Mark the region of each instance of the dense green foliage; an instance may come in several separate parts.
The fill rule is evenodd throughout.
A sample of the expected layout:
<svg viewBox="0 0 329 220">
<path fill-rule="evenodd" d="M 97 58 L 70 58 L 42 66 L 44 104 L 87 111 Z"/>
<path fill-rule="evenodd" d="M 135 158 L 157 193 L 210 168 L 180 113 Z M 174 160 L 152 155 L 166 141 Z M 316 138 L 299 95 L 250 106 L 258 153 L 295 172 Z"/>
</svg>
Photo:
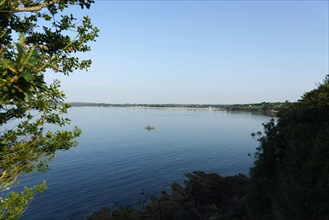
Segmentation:
<svg viewBox="0 0 329 220">
<path fill-rule="evenodd" d="M 24 187 L 24 191 L 19 193 L 17 192 L 13 192 L 9 194 L 6 198 L 0 198 L 0 219 L 16 219 L 22 216 L 22 215 L 28 206 L 31 201 L 37 193 L 43 192 L 46 188 L 46 183 L 45 181 L 41 184 L 39 184 L 29 188 L 30 187 Z"/>
<path fill-rule="evenodd" d="M 255 165 L 251 170 L 250 182 L 247 195 L 245 199 L 251 219 L 285 219 L 289 220 L 300 219 L 329 219 L 329 110 L 329 75 L 326 80 L 315 89 L 305 94 L 302 99 L 295 103 L 286 103 L 280 110 L 277 115 L 278 117 L 276 121 L 274 119 L 264 125 L 264 134 L 258 133 L 259 137 L 260 145 L 255 156 Z"/>
<path fill-rule="evenodd" d="M 91 60 L 79 60 L 77 52 L 86 52 L 90 50 L 89 42 L 94 41 L 99 30 L 91 25 L 90 19 L 86 16 L 80 19 L 64 11 L 71 5 L 78 5 L 81 9 L 90 7 L 94 0 L 0 0 L 0 6 L 0 148 L 0 191 L 2 199 L 0 201 L 0 219 L 15 219 L 20 217 L 35 194 L 46 189 L 44 184 L 30 188 L 26 188 L 22 193 L 10 192 L 11 187 L 18 182 L 20 176 L 27 173 L 31 173 L 36 170 L 41 171 L 47 170 L 49 160 L 53 158 L 57 150 L 66 150 L 76 145 L 75 138 L 79 136 L 81 132 L 76 126 L 72 131 L 62 130 L 55 131 L 47 129 L 47 125 L 55 125 L 60 129 L 71 121 L 63 117 L 70 105 L 64 103 L 65 94 L 59 90 L 60 84 L 55 80 L 51 85 L 47 84 L 44 78 L 45 72 L 50 70 L 67 74 L 71 73 L 76 69 L 86 69 L 91 65 Z M 19 38 L 18 43 L 15 38 Z"/>
</svg>

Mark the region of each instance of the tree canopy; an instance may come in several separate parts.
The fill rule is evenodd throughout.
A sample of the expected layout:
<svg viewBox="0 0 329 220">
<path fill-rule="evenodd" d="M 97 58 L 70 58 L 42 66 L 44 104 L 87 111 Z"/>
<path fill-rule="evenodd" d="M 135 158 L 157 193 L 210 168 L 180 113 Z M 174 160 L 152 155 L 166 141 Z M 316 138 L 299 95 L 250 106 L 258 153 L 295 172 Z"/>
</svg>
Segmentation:
<svg viewBox="0 0 329 220">
<path fill-rule="evenodd" d="M 48 169 L 48 161 L 53 158 L 57 150 L 67 150 L 78 143 L 74 139 L 81 134 L 81 130 L 76 127 L 70 131 L 60 129 L 56 131 L 47 129 L 47 125 L 50 124 L 62 127 L 68 124 L 70 119 L 63 117 L 70 105 L 64 103 L 65 95 L 59 88 L 61 83 L 56 80 L 51 84 L 47 84 L 44 75 L 46 71 L 53 71 L 68 75 L 77 69 L 88 69 L 92 63 L 90 59 L 83 60 L 79 59 L 79 53 L 90 52 L 90 42 L 94 41 L 98 35 L 99 30 L 93 26 L 88 16 L 78 17 L 72 14 L 67 13 L 66 9 L 71 6 L 89 9 L 94 0 L 0 0 L 0 127 L 0 193 L 4 193 L 8 196 L 0 201 L 0 218 L 18 218 L 24 210 L 24 206 L 17 208 L 18 202 L 31 200 L 34 192 L 45 190 L 45 187 L 27 188 L 23 194 L 7 194 L 12 186 L 17 183 L 20 175 L 30 173 L 35 170 L 44 171 Z"/>
<path fill-rule="evenodd" d="M 329 217 L 329 149 L 329 74 L 323 83 L 313 90 L 304 94 L 301 100 L 295 103 L 287 103 L 279 110 L 277 120 L 273 119 L 264 125 L 264 134 L 258 132 L 260 145 L 255 156 L 255 165 L 251 170 L 250 182 L 245 200 L 249 210 L 249 214 L 252 219 L 328 219 Z"/>
</svg>

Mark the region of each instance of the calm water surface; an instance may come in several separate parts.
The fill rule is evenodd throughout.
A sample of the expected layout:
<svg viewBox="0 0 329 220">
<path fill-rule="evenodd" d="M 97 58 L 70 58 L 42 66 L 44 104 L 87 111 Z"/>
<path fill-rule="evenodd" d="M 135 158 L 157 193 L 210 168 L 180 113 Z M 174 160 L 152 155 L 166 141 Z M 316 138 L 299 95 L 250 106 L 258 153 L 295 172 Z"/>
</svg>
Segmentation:
<svg viewBox="0 0 329 220">
<path fill-rule="evenodd" d="M 269 117 L 247 113 L 234 113 L 221 111 L 195 110 L 144 109 L 130 108 L 85 108 L 72 108 L 68 115 L 72 120 L 72 125 L 77 125 L 83 130 L 83 134 L 78 140 L 81 144 L 72 150 L 57 153 L 56 157 L 50 164 L 51 170 L 46 173 L 29 176 L 23 178 L 21 185 L 32 185 L 46 179 L 49 190 L 37 196 L 22 219 L 36 219 L 40 220 L 53 219 L 85 219 L 89 214 L 103 206 L 124 205 L 137 206 L 139 201 L 145 200 L 152 194 L 158 194 L 164 189 L 168 189 L 173 181 L 182 182 L 186 173 L 198 170 L 217 172 L 223 175 L 231 175 L 239 173 L 248 174 L 248 170 L 253 162 L 252 158 L 248 157 L 248 153 L 254 154 L 257 142 L 251 138 L 250 134 L 262 129 L 261 124 L 269 120 Z M 156 130 L 148 131 L 143 128 L 148 125 L 153 125 Z"/>
</svg>

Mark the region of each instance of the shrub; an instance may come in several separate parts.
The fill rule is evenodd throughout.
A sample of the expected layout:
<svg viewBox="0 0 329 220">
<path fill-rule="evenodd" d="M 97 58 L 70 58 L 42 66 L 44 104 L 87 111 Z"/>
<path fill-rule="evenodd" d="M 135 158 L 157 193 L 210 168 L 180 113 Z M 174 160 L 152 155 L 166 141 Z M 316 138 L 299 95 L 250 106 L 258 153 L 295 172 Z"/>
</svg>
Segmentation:
<svg viewBox="0 0 329 220">
<path fill-rule="evenodd" d="M 323 83 L 313 90 L 303 95 L 301 100 L 295 103 L 285 103 L 279 111 L 277 115 L 277 120 L 273 119 L 264 125 L 264 133 L 258 133 L 258 140 L 260 144 L 255 155 L 255 162 L 254 166 L 250 171 L 250 179 L 245 200 L 249 215 L 251 219 L 329 219 L 329 74 Z"/>
</svg>

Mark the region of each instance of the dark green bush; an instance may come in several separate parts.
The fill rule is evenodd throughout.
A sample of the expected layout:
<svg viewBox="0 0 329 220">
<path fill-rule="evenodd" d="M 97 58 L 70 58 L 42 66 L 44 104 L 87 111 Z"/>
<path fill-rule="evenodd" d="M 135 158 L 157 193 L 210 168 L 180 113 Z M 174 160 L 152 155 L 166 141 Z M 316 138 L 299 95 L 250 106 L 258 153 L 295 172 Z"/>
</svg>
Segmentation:
<svg viewBox="0 0 329 220">
<path fill-rule="evenodd" d="M 255 156 L 255 165 L 250 171 L 250 181 L 245 199 L 249 215 L 251 219 L 280 219 L 294 220 L 307 219 L 314 220 L 329 219 L 329 74 L 325 81 L 312 91 L 305 93 L 301 100 L 295 103 L 285 103 L 279 111 L 276 122 L 274 119 L 264 125 L 264 130 L 263 134 L 258 133 L 260 145 L 257 149 Z"/>
</svg>

